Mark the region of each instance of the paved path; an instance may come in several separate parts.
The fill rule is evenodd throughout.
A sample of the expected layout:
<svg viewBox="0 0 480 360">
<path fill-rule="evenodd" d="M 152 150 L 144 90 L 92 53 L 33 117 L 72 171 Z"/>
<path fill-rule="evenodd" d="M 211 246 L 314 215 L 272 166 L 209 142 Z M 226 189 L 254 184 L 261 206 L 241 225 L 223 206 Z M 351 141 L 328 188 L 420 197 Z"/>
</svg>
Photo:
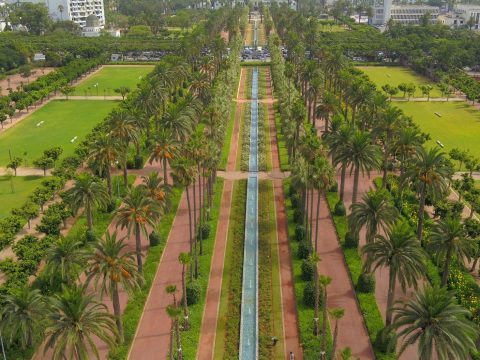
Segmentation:
<svg viewBox="0 0 480 360">
<path fill-rule="evenodd" d="M 466 99 L 461 97 L 451 97 L 447 99 L 446 97 L 441 97 L 437 98 L 437 97 L 433 98 L 432 96 L 429 100 L 427 97 L 418 98 L 420 97 L 411 97 L 410 99 L 406 98 L 400 98 L 396 97 L 398 98 L 392 98 L 392 102 L 445 102 L 449 101 L 454 102 L 466 101 Z"/>
<path fill-rule="evenodd" d="M 297 359 L 301 360 L 303 356 L 300 343 L 298 318 L 297 317 L 296 298 L 295 298 L 291 255 L 288 236 L 288 226 L 287 215 L 285 207 L 285 197 L 283 191 L 282 178 L 273 179 L 273 183 L 276 217 L 277 238 L 278 244 L 278 255 L 280 267 L 280 275 L 282 303 L 284 336 L 284 342 L 285 358 L 288 358 L 290 351 L 294 353 Z M 272 162 L 272 173 L 276 174 L 281 173 L 280 168 L 280 161 L 273 105 L 271 102 L 268 107 L 270 138 Z M 267 97 L 272 97 L 272 90 L 270 76 L 270 71 L 267 72 Z"/>
<path fill-rule="evenodd" d="M 17 168 L 17 176 L 44 176 L 44 172 L 42 169 L 25 167 L 20 167 L 22 168 Z M 0 167 L 0 176 L 3 176 L 11 172 L 13 173 L 13 169 L 8 169 L 4 167 Z M 46 171 L 46 176 L 51 176 L 52 172 L 50 169 Z"/>
</svg>

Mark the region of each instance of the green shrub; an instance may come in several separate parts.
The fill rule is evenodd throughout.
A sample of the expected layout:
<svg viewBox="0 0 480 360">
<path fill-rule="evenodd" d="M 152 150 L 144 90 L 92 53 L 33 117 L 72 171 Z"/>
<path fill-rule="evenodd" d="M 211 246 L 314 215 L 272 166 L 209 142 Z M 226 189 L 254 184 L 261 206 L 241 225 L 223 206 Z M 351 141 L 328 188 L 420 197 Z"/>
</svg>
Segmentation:
<svg viewBox="0 0 480 360">
<path fill-rule="evenodd" d="M 301 276 L 303 280 L 307 281 L 311 281 L 314 277 L 315 268 L 315 264 L 307 259 L 304 259 L 302 262 L 301 268 L 302 274 Z"/>
<path fill-rule="evenodd" d="M 85 233 L 85 238 L 86 242 L 92 242 L 96 241 L 96 236 L 93 230 L 89 230 L 87 229 Z"/>
<path fill-rule="evenodd" d="M 311 307 L 313 308 L 315 304 L 315 286 L 314 281 L 309 281 L 306 285 L 304 289 L 303 296 L 303 301 L 306 306 Z M 319 283 L 318 289 L 319 293 L 319 306 L 322 306 L 323 290 Z"/>
<path fill-rule="evenodd" d="M 346 214 L 346 209 L 342 201 L 340 199 L 336 204 L 334 210 L 334 215 L 339 216 L 345 216 Z"/>
<path fill-rule="evenodd" d="M 144 161 L 143 156 L 140 155 L 136 155 L 134 159 L 134 168 L 137 169 L 142 169 L 144 164 Z"/>
<path fill-rule="evenodd" d="M 364 293 L 373 293 L 375 290 L 375 279 L 373 274 L 369 273 L 363 273 L 359 276 L 356 288 L 359 292 Z"/>
<path fill-rule="evenodd" d="M 152 247 L 156 246 L 160 244 L 161 238 L 159 234 L 157 232 L 153 231 L 152 231 L 149 236 L 149 242 L 151 247 Z"/>
<path fill-rule="evenodd" d="M 329 191 L 330 192 L 336 192 L 334 193 L 338 192 L 338 184 L 339 183 L 335 182 L 330 186 Z"/>
<path fill-rule="evenodd" d="M 385 328 L 378 331 L 377 334 L 375 341 L 373 345 L 375 349 L 385 354 L 390 354 L 395 347 L 396 336 L 394 331 L 387 332 Z"/>
<path fill-rule="evenodd" d="M 302 241 L 299 243 L 297 255 L 301 259 L 307 259 L 309 255 L 309 247 L 306 241 Z"/>
<path fill-rule="evenodd" d="M 205 222 L 199 227 L 198 232 L 198 237 L 203 239 L 207 239 L 209 236 L 211 231 L 211 227 L 210 223 L 206 222 Z"/>
<path fill-rule="evenodd" d="M 296 224 L 303 224 L 304 222 L 304 213 L 302 209 L 299 209 L 297 207 L 294 211 L 294 220 Z"/>
<path fill-rule="evenodd" d="M 305 228 L 303 224 L 297 224 L 297 225 L 295 228 L 295 237 L 296 241 L 302 241 L 306 240 L 306 232 Z"/>
<path fill-rule="evenodd" d="M 359 239 L 358 235 L 354 234 L 350 232 L 347 232 L 345 236 L 345 240 L 344 244 L 345 248 L 352 248 L 357 249 L 359 244 Z"/>
<path fill-rule="evenodd" d="M 194 281 L 193 282 L 189 282 L 186 286 L 186 288 L 187 302 L 189 306 L 192 305 L 197 304 L 200 299 L 201 293 L 201 287 L 199 283 Z"/>
</svg>

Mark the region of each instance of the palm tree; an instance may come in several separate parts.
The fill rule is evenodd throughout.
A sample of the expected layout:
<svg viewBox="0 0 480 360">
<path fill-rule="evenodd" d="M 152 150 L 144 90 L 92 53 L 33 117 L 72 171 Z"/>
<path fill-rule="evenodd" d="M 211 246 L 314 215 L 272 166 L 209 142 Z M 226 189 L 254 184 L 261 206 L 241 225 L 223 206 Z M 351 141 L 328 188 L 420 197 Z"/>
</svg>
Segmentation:
<svg viewBox="0 0 480 360">
<path fill-rule="evenodd" d="M 330 315 L 335 321 L 332 350 L 332 359 L 336 359 L 336 350 L 338 335 L 338 321 L 344 316 L 345 310 L 341 308 L 334 308 L 329 310 Z"/>
<path fill-rule="evenodd" d="M 422 242 L 425 206 L 425 200 L 428 193 L 434 198 L 446 193 L 448 186 L 447 180 L 450 176 L 450 167 L 447 159 L 444 153 L 437 147 L 431 148 L 427 150 L 423 147 L 418 147 L 412 163 L 406 170 L 401 179 L 401 183 L 411 182 L 414 186 L 419 196 L 419 203 L 418 220 L 417 235 L 418 241 Z"/>
<path fill-rule="evenodd" d="M 366 240 L 367 244 L 372 242 L 379 230 L 387 231 L 398 217 L 398 212 L 389 199 L 385 191 L 369 191 L 362 197 L 362 201 L 358 203 L 352 204 L 351 213 L 348 218 L 350 227 L 355 234 L 358 235 L 362 227 L 367 227 Z"/>
<path fill-rule="evenodd" d="M 106 305 L 97 301 L 94 294 L 86 294 L 84 287 L 77 286 L 67 287 L 64 286 L 61 293 L 57 294 L 50 298 L 48 311 L 46 317 L 48 322 L 48 326 L 45 333 L 46 339 L 44 354 L 51 348 L 53 348 L 52 360 L 62 360 L 66 358 L 73 359 L 91 359 L 93 353 L 97 359 L 101 359 L 93 338 L 98 338 L 112 349 L 115 344 L 115 340 L 118 336 L 113 315 L 109 314 Z"/>
<path fill-rule="evenodd" d="M 170 205 L 170 201 L 171 187 L 164 183 L 164 179 L 158 175 L 158 172 L 153 171 L 147 176 L 142 176 L 143 183 L 138 186 L 143 187 L 146 193 L 152 200 L 156 201 L 164 212 L 168 211 Z"/>
<path fill-rule="evenodd" d="M 397 353 L 399 357 L 409 345 L 418 343 L 418 355 L 420 360 L 432 360 L 434 351 L 439 360 L 458 359 L 467 359 L 470 353 L 476 349 L 475 342 L 478 337 L 478 328 L 472 321 L 468 320 L 470 312 L 458 304 L 453 294 L 445 288 L 428 287 L 416 293 L 414 298 L 402 306 L 394 308 L 395 316 L 392 324 L 388 329 L 400 330 L 397 335 L 403 342 Z"/>
<path fill-rule="evenodd" d="M 422 141 L 418 128 L 411 127 L 402 127 L 399 131 L 396 137 L 395 148 L 395 154 L 400 157 L 401 168 L 400 169 L 400 176 L 402 176 L 404 172 L 409 161 L 414 157 L 417 147 L 421 145 Z"/>
<path fill-rule="evenodd" d="M 155 161 L 162 162 L 162 164 L 164 175 L 165 183 L 168 184 L 167 164 L 171 165 L 171 161 L 175 158 L 176 153 L 179 147 L 179 143 L 176 138 L 174 134 L 171 130 L 165 128 L 161 128 L 157 133 L 154 147 L 149 161 L 151 165 Z"/>
<path fill-rule="evenodd" d="M 369 133 L 365 132 L 356 131 L 353 135 L 349 143 L 346 144 L 340 151 L 338 155 L 340 162 L 351 166 L 351 170 L 354 174 L 354 178 L 352 198 L 352 204 L 357 203 L 358 186 L 360 173 L 365 174 L 365 173 L 369 174 L 371 170 L 378 168 L 379 165 L 380 153 L 379 147 L 373 143 Z"/>
<path fill-rule="evenodd" d="M 104 185 L 95 178 L 87 174 L 81 174 L 76 179 L 73 187 L 65 192 L 65 199 L 75 213 L 80 209 L 84 207 L 87 221 L 87 226 L 89 231 L 93 231 L 93 207 L 106 206 L 109 199 L 109 195 Z"/>
<path fill-rule="evenodd" d="M 191 133 L 193 129 L 196 113 L 195 108 L 189 104 L 188 105 L 184 102 L 180 102 L 182 103 L 173 104 L 167 109 L 163 117 L 161 122 L 163 127 L 172 132 L 176 139 L 180 141 L 185 141 L 186 139 Z"/>
<path fill-rule="evenodd" d="M 175 331 L 177 346 L 177 355 L 176 359 L 179 360 L 183 360 L 183 353 L 181 345 L 181 339 L 179 325 L 179 318 L 181 315 L 182 311 L 176 306 L 172 305 L 168 305 L 166 309 L 168 315 L 172 320 L 173 323 L 172 328 L 174 326 L 175 327 Z"/>
<path fill-rule="evenodd" d="M 107 123 L 111 136 L 117 139 L 118 147 L 121 156 L 124 182 L 125 189 L 128 187 L 128 180 L 127 163 L 129 144 L 132 143 L 139 144 L 139 130 L 137 120 L 125 110 L 121 110 L 119 111 L 114 111 L 110 116 Z"/>
<path fill-rule="evenodd" d="M 417 240 L 408 223 L 400 222 L 394 225 L 392 229 L 388 230 L 386 237 L 382 235 L 377 235 L 374 242 L 369 243 L 362 248 L 362 254 L 365 255 L 364 272 L 370 272 L 382 267 L 388 267 L 389 271 L 389 283 L 387 297 L 386 324 L 387 326 L 391 324 L 393 303 L 395 298 L 395 293 L 396 281 L 399 281 L 403 291 L 406 292 L 407 286 L 417 288 L 417 279 L 423 277 L 426 272 L 425 261 L 425 254 Z"/>
<path fill-rule="evenodd" d="M 27 284 L 16 289 L 12 289 L 11 293 L 1 296 L 0 301 L 3 305 L 0 309 L 0 333 L 7 336 L 6 337 L 11 345 L 17 338 L 23 351 L 33 345 L 35 336 L 38 332 L 40 322 L 44 315 L 45 307 L 45 302 L 39 290 L 30 288 Z"/>
<path fill-rule="evenodd" d="M 50 277 L 53 284 L 57 276 L 60 276 L 61 282 L 68 284 L 73 284 L 78 277 L 78 275 L 84 268 L 87 254 L 82 241 L 74 237 L 60 237 L 46 252 L 45 260 L 46 262 L 46 272 Z"/>
<path fill-rule="evenodd" d="M 453 259 L 457 259 L 462 263 L 464 258 L 470 260 L 472 252 L 476 243 L 468 238 L 463 226 L 458 219 L 448 217 L 435 224 L 429 239 L 430 241 L 428 246 L 434 253 L 438 263 L 443 262 L 442 286 L 446 286 L 448 281 L 450 266 Z"/>
<path fill-rule="evenodd" d="M 100 174 L 105 174 L 107 182 L 108 193 L 110 198 L 112 197 L 112 188 L 111 171 L 111 167 L 114 162 L 119 156 L 119 152 L 118 143 L 114 137 L 104 133 L 100 133 L 100 134 L 95 140 L 90 148 L 88 159 L 94 162 L 94 165 L 98 167 Z"/>
<path fill-rule="evenodd" d="M 172 176 L 175 183 L 185 188 L 189 217 L 189 226 L 190 248 L 190 253 L 194 258 L 195 266 L 195 278 L 198 274 L 198 270 L 197 263 L 198 265 L 196 246 L 196 240 L 194 237 L 192 229 L 193 225 L 192 216 L 192 207 L 191 205 L 189 188 L 192 184 L 196 176 L 195 171 L 195 167 L 192 161 L 185 158 L 181 158 L 176 161 L 172 166 L 173 170 Z M 193 268 L 191 267 L 190 276 L 193 277 Z"/>
<path fill-rule="evenodd" d="M 314 267 L 314 285 L 315 289 L 314 300 L 314 330 L 313 332 L 316 337 L 319 333 L 319 326 L 318 322 L 319 318 L 319 282 L 317 264 L 321 260 L 316 250 L 310 254 L 308 260 Z"/>
<path fill-rule="evenodd" d="M 100 295 L 102 298 L 105 293 L 108 293 L 113 303 L 114 314 L 120 341 L 122 343 L 124 338 L 119 295 L 119 288 L 121 287 L 125 290 L 130 293 L 135 289 L 139 288 L 142 283 L 142 279 L 136 268 L 134 252 L 126 251 L 125 237 L 117 238 L 117 232 L 111 234 L 107 231 L 102 239 L 101 239 L 94 245 L 95 250 L 89 257 L 87 283 L 93 280 L 96 289 L 100 283 Z"/>
<path fill-rule="evenodd" d="M 144 235 L 148 237 L 148 231 L 147 226 L 154 228 L 158 219 L 162 212 L 160 206 L 154 201 L 146 195 L 144 188 L 138 186 L 129 190 L 126 196 L 123 200 L 123 205 L 116 211 L 117 219 L 116 227 L 127 228 L 129 237 L 133 231 L 134 232 L 136 241 L 136 253 L 138 270 L 141 274 L 143 271 L 141 245 L 141 234 L 144 233 Z"/>
<path fill-rule="evenodd" d="M 326 352 L 326 342 L 327 334 L 326 336 L 327 326 L 327 288 L 330 284 L 332 280 L 330 277 L 324 275 L 320 275 L 320 277 L 319 281 L 321 286 L 322 286 L 323 292 L 323 297 L 322 301 L 323 309 L 322 328 L 322 332 L 321 351 Z"/>
<path fill-rule="evenodd" d="M 188 304 L 187 300 L 186 283 L 186 267 L 188 267 L 191 263 L 191 258 L 190 254 L 186 253 L 180 253 L 178 259 L 179 261 L 182 265 L 182 301 L 184 314 L 184 318 L 183 329 L 188 331 L 189 327 Z"/>
</svg>

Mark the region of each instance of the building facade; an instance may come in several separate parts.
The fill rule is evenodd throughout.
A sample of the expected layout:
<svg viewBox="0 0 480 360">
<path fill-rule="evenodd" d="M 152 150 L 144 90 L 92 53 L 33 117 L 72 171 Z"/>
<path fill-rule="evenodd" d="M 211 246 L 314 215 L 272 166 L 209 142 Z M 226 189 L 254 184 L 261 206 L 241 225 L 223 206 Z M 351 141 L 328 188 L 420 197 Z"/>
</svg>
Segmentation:
<svg viewBox="0 0 480 360">
<path fill-rule="evenodd" d="M 480 6 L 478 5 L 457 4 L 452 11 L 449 12 L 438 17 L 438 21 L 443 24 L 455 28 L 464 27 L 470 29 L 480 31 Z"/>
<path fill-rule="evenodd" d="M 420 24 L 423 17 L 428 14 L 430 22 L 435 23 L 440 12 L 439 7 L 424 5 L 407 4 L 403 5 L 392 4 L 392 0 L 380 0 L 375 3 L 372 21 L 372 25 L 379 26 L 384 26 L 391 20 L 397 23 L 416 25 Z"/>
</svg>

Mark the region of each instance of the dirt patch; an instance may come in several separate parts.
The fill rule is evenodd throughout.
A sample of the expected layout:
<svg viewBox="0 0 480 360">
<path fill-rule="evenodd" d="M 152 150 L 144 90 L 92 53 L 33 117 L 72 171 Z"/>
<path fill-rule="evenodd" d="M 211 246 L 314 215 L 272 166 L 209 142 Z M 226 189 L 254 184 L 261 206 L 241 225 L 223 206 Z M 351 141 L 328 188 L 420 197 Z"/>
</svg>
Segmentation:
<svg viewBox="0 0 480 360">
<path fill-rule="evenodd" d="M 32 69 L 32 74 L 29 78 L 25 78 L 18 74 L 7 76 L 7 78 L 3 80 L 0 80 L 1 95 L 8 95 L 8 88 L 15 90 L 24 84 L 27 84 L 34 81 L 41 76 L 46 75 L 55 70 L 55 68 L 51 67 L 47 67 L 45 68 L 38 68 Z"/>
</svg>

